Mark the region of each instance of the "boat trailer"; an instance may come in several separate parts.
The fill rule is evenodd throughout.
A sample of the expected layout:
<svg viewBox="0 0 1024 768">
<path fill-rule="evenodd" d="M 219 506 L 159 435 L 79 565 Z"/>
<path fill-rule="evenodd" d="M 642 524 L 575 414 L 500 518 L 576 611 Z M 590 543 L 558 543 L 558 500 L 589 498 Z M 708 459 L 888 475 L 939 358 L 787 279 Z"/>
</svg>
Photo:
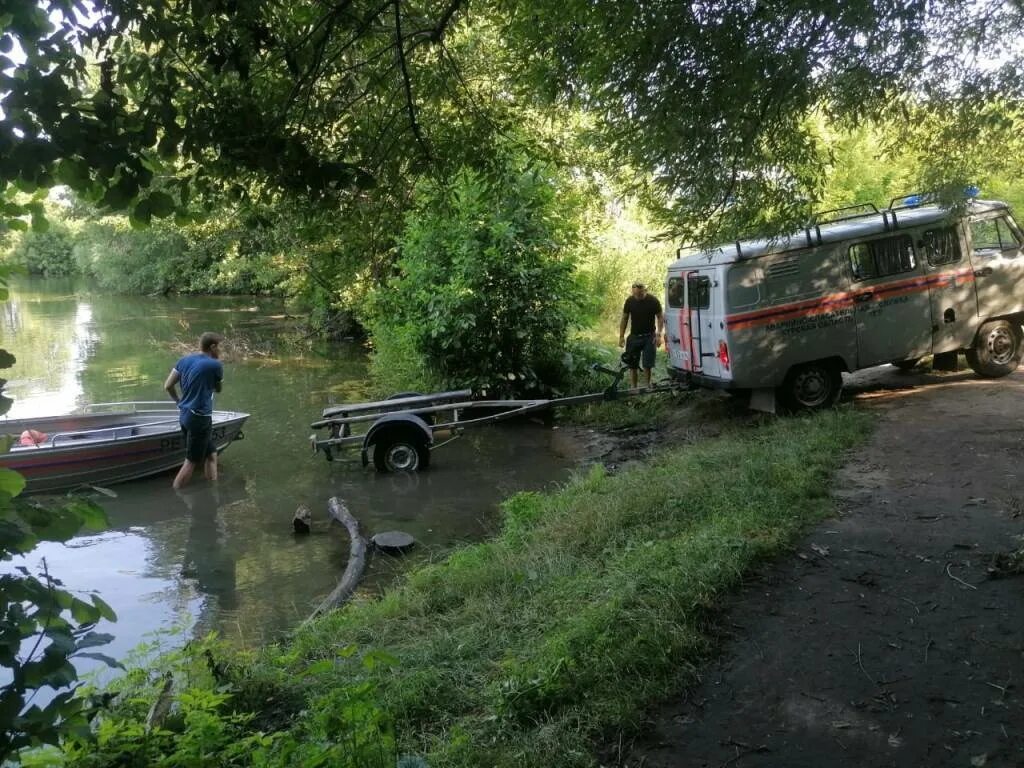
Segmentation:
<svg viewBox="0 0 1024 768">
<path fill-rule="evenodd" d="M 362 464 L 367 467 L 371 460 L 378 471 L 386 472 L 422 470 L 429 466 L 431 452 L 457 439 L 468 428 L 487 425 L 552 409 L 661 393 L 680 391 L 682 387 L 674 382 L 659 383 L 647 388 L 619 388 L 627 368 L 616 370 L 595 363 L 592 370 L 613 376 L 612 384 L 600 392 L 546 399 L 526 399 L 472 400 L 472 390 L 459 390 L 429 394 L 401 393 L 380 401 L 337 405 L 324 408 L 321 419 L 311 425 L 314 430 L 327 430 L 326 436 L 311 435 L 310 440 L 314 453 L 322 451 L 328 461 L 334 461 L 342 451 L 359 447 Z"/>
</svg>

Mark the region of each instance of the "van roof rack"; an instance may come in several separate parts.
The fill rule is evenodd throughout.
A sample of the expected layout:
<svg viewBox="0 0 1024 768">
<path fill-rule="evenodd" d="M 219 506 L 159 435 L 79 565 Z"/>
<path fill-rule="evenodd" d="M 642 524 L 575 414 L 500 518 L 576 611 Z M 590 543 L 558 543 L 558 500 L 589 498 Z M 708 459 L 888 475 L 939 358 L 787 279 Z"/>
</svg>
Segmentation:
<svg viewBox="0 0 1024 768">
<path fill-rule="evenodd" d="M 935 197 L 934 193 L 928 193 L 912 192 L 897 196 L 891 199 L 887 210 L 895 210 L 920 207 L 920 206 L 934 201 Z"/>
<path fill-rule="evenodd" d="M 877 216 L 881 213 L 875 204 L 868 202 L 845 206 L 814 213 L 810 223 L 813 225 L 840 221 L 874 215 Z M 827 218 L 831 214 L 845 214 Z M 862 211 L 858 213 L 854 213 L 854 211 Z"/>
</svg>

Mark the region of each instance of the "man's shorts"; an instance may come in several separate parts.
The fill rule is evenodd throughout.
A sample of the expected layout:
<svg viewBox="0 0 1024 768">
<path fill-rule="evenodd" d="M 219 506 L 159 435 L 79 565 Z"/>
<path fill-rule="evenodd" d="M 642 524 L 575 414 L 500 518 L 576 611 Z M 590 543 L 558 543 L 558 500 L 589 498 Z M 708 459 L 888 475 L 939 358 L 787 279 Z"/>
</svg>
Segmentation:
<svg viewBox="0 0 1024 768">
<path fill-rule="evenodd" d="M 180 423 L 182 432 L 185 438 L 185 446 L 186 458 L 195 464 L 203 464 L 207 457 L 216 453 L 216 449 L 212 437 L 212 416 L 204 416 L 188 411 L 181 416 Z"/>
<path fill-rule="evenodd" d="M 622 360 L 628 368 L 633 369 L 641 368 L 654 369 L 656 351 L 654 333 L 649 334 L 630 334 L 627 338 L 625 345 L 625 350 L 622 356 Z"/>
</svg>

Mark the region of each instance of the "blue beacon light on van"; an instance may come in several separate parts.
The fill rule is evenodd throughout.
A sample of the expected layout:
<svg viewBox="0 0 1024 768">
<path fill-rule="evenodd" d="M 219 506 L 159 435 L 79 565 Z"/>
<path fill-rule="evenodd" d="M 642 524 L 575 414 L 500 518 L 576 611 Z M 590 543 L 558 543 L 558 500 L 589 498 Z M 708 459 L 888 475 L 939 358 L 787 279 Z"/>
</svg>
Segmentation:
<svg viewBox="0 0 1024 768">
<path fill-rule="evenodd" d="M 964 189 L 964 193 L 966 197 L 971 198 L 977 198 L 980 194 L 980 189 L 975 185 L 970 185 Z"/>
</svg>

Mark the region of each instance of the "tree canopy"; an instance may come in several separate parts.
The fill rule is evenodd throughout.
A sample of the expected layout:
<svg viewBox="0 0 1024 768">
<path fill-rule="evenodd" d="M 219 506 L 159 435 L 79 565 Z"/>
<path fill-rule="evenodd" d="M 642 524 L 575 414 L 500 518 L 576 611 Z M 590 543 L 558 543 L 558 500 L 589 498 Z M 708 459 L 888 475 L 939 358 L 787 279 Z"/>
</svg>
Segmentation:
<svg viewBox="0 0 1024 768">
<path fill-rule="evenodd" d="M 582 109 L 593 117 L 598 127 L 589 134 L 617 163 L 637 171 L 637 184 L 676 230 L 690 231 L 721 214 L 744 223 L 795 216 L 816 198 L 828 160 L 807 118 L 817 108 L 839 123 L 856 124 L 870 118 L 895 122 L 935 161 L 929 182 L 954 187 L 975 171 L 972 161 L 948 162 L 950 146 L 983 132 L 1000 140 L 1018 133 L 1024 79 L 1015 39 L 1024 14 L 1019 4 L 992 0 L 855 0 L 840 4 L 818 0 L 754 0 L 680 3 L 663 0 L 369 0 L 240 2 L 232 0 L 45 0 L 38 5 L 10 0 L 0 3 L 6 69 L 0 77 L 0 183 L 7 183 L 7 217 L 41 212 L 15 203 L 12 193 L 63 183 L 100 207 L 129 211 L 138 223 L 177 213 L 183 220 L 205 196 L 294 196 L 333 208 L 351 204 L 376 183 L 423 173 L 446 173 L 489 148 L 496 133 L 520 122 L 526 109 Z"/>
</svg>

